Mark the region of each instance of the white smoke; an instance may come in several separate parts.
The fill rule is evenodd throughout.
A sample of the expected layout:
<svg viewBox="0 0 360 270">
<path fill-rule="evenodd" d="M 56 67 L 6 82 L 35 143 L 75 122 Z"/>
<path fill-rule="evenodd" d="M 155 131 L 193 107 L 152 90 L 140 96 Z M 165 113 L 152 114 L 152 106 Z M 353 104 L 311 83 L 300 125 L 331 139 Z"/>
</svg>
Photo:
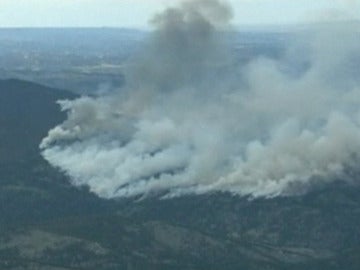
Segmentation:
<svg viewBox="0 0 360 270">
<path fill-rule="evenodd" d="M 314 182 L 324 183 L 336 180 L 351 180 L 351 175 L 357 172 L 360 153 L 360 85 L 358 67 L 360 63 L 360 43 L 358 30 L 348 28 L 346 23 L 324 25 L 319 29 L 301 33 L 301 41 L 290 46 L 285 56 L 279 60 L 258 57 L 246 64 L 239 66 L 223 41 L 227 36 L 224 32 L 231 18 L 231 9 L 217 0 L 195 0 L 166 10 L 152 20 L 156 28 L 145 50 L 134 61 L 127 72 L 127 86 L 114 94 L 96 98 L 86 97 L 60 102 L 61 108 L 68 113 L 68 120 L 49 131 L 48 135 L 41 143 L 42 154 L 50 163 L 67 173 L 71 178 L 74 185 L 86 185 L 99 196 L 107 198 L 139 195 L 160 194 L 165 197 L 221 191 L 242 195 L 268 197 L 294 194 L 304 191 Z"/>
</svg>

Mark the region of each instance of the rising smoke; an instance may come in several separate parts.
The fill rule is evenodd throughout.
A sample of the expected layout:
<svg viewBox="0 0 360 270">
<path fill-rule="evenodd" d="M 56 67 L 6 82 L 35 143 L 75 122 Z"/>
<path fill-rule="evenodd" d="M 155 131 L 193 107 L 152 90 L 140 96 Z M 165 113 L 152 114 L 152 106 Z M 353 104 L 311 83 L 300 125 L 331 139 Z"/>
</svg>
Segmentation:
<svg viewBox="0 0 360 270">
<path fill-rule="evenodd" d="M 152 22 L 155 28 L 145 48 L 133 61 L 126 73 L 127 83 L 124 88 L 110 95 L 99 97 L 83 97 L 73 100 L 60 101 L 61 108 L 69 114 L 67 120 L 51 130 L 41 144 L 42 154 L 51 164 L 59 168 L 70 176 L 74 185 L 88 185 L 93 192 L 104 198 L 157 194 L 165 197 L 221 191 L 256 197 L 262 196 L 269 197 L 294 194 L 301 192 L 314 182 L 325 183 L 340 179 L 347 181 L 357 172 L 360 153 L 360 85 L 356 68 L 360 63 L 360 51 L 359 32 L 353 28 L 349 29 L 346 23 L 322 25 L 318 30 L 301 32 L 301 41 L 291 45 L 279 60 L 259 56 L 244 64 L 239 63 L 224 41 L 241 34 L 229 34 L 232 13 L 230 7 L 216 0 L 194 0 L 166 10 L 155 16 Z"/>
</svg>

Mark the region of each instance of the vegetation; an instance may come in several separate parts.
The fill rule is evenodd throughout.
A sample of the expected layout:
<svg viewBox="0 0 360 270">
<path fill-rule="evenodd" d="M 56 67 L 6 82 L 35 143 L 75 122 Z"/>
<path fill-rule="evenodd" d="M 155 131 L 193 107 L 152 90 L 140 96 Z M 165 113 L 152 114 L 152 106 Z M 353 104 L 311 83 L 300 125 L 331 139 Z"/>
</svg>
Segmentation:
<svg viewBox="0 0 360 270">
<path fill-rule="evenodd" d="M 103 200 L 90 193 L 86 188 L 74 188 L 67 177 L 45 162 L 39 153 L 38 144 L 49 128 L 63 120 L 65 115 L 59 111 L 55 100 L 74 97 L 72 93 L 48 88 L 32 83 L 14 80 L 0 81 L 0 184 L 0 269 L 199 269 L 341 269 L 360 269 L 360 186 L 337 183 L 319 187 L 306 195 L 294 197 L 254 200 L 223 194 L 184 197 L 166 200 L 154 198 L 140 199 Z"/>
</svg>

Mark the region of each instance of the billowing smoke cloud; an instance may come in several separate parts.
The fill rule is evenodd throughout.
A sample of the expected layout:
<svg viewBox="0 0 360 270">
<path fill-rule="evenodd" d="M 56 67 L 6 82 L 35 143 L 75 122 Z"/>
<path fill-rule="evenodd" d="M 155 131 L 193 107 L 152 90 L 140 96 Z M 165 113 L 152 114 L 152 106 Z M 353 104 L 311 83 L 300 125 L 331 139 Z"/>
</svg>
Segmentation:
<svg viewBox="0 0 360 270">
<path fill-rule="evenodd" d="M 41 143 L 42 154 L 52 164 L 67 173 L 75 185 L 86 185 L 99 196 L 107 198 L 127 196 L 156 194 L 167 197 L 221 191 L 242 195 L 271 197 L 281 195 L 289 195 L 304 191 L 314 182 L 323 183 L 339 180 L 349 181 L 357 171 L 360 153 L 360 87 L 359 78 L 360 50 L 359 33 L 346 25 L 322 25 L 321 29 L 303 32 L 299 42 L 294 42 L 280 60 L 258 57 L 241 66 L 225 44 L 231 35 L 225 32 L 231 18 L 231 9 L 217 0 L 195 0 L 164 11 L 153 19 L 155 29 L 145 49 L 132 63 L 126 74 L 127 84 L 125 88 L 107 96 L 97 97 L 83 97 L 59 102 L 62 109 L 68 113 L 68 120 L 49 131 L 48 135 Z"/>
</svg>

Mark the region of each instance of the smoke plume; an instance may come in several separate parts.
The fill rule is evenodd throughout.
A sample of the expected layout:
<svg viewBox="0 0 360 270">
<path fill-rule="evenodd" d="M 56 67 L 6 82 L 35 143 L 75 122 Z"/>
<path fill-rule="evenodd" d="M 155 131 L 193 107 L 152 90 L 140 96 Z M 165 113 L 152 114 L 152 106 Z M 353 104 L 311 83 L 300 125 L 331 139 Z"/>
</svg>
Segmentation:
<svg viewBox="0 0 360 270">
<path fill-rule="evenodd" d="M 239 35 L 230 31 L 231 8 L 217 0 L 194 0 L 166 10 L 151 21 L 155 28 L 144 49 L 132 62 L 126 73 L 127 82 L 125 87 L 111 94 L 99 97 L 83 97 L 73 100 L 58 101 L 62 109 L 68 113 L 67 120 L 51 130 L 40 146 L 45 159 L 69 175 L 74 185 L 85 185 L 101 197 L 109 198 L 156 194 L 165 197 L 214 192 L 228 192 L 244 196 L 267 197 L 296 194 L 310 188 L 313 182 L 324 183 L 338 180 L 351 181 L 353 173 L 357 173 L 360 153 L 360 84 L 358 68 L 360 61 L 359 32 L 345 23 L 324 25 L 311 31 L 304 31 L 290 42 L 285 54 L 277 59 L 258 56 L 241 65 L 229 48 L 229 40 Z"/>
</svg>

